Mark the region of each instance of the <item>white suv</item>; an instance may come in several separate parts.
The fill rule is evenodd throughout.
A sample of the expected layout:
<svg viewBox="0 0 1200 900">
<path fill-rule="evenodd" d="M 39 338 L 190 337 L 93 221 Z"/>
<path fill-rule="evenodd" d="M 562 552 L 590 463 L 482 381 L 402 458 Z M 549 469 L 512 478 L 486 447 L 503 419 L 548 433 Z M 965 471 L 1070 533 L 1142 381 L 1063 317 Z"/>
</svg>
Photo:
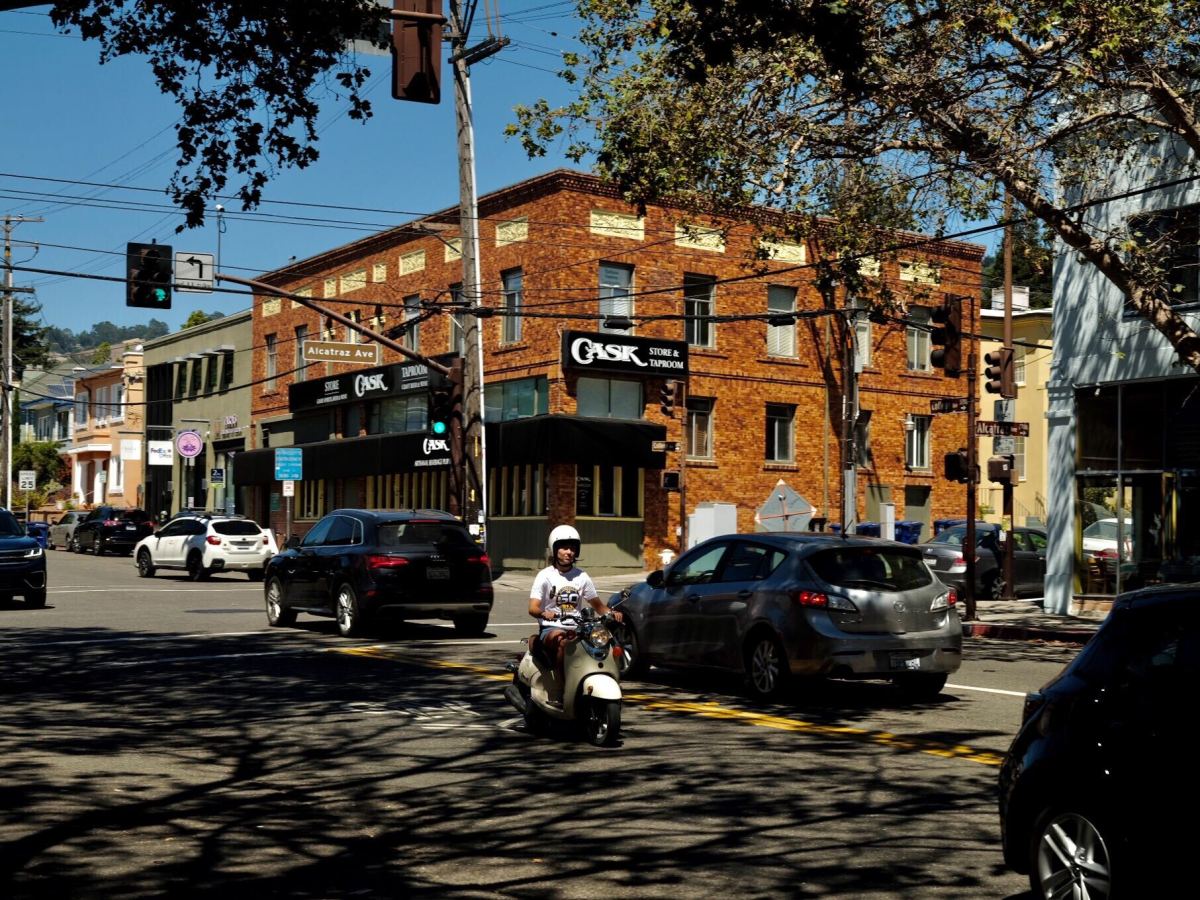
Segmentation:
<svg viewBox="0 0 1200 900">
<path fill-rule="evenodd" d="M 214 572 L 231 571 L 245 571 L 251 581 L 262 581 L 266 562 L 277 553 L 277 546 L 271 533 L 253 521 L 240 516 L 189 515 L 175 518 L 136 545 L 133 555 L 140 577 L 152 577 L 158 568 L 184 569 L 193 581 L 205 579 Z"/>
</svg>

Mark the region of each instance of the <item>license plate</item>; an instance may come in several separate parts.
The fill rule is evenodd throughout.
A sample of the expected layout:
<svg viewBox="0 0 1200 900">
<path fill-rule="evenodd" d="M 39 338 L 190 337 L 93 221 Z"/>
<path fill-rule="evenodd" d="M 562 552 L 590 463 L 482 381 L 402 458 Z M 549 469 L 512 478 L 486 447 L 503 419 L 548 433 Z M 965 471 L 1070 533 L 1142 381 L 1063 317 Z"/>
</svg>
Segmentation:
<svg viewBox="0 0 1200 900">
<path fill-rule="evenodd" d="M 889 654 L 891 668 L 896 669 L 906 669 L 911 670 L 920 668 L 920 658 L 909 653 L 901 652 L 894 652 Z"/>
<path fill-rule="evenodd" d="M 448 580 L 450 576 L 449 568 L 444 566 L 431 566 L 426 568 L 426 577 L 431 580 Z"/>
<path fill-rule="evenodd" d="M 128 525 L 124 527 L 126 531 L 136 531 L 136 526 L 132 525 Z"/>
</svg>

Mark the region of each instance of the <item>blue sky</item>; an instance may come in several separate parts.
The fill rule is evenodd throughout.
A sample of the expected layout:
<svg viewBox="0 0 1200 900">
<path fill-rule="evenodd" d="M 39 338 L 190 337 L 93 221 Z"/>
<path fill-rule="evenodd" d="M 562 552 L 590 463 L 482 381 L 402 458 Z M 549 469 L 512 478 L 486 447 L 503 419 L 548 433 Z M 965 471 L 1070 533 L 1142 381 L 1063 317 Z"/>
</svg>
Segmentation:
<svg viewBox="0 0 1200 900">
<path fill-rule="evenodd" d="M 117 188 L 101 189 L 37 179 L 59 179 L 163 190 L 174 169 L 174 125 L 180 114 L 171 100 L 158 94 L 145 59 L 133 57 L 99 66 L 97 44 L 54 32 L 45 6 L 0 14 L 0 57 L 6 61 L 5 138 L 0 143 L 0 214 L 42 216 L 46 222 L 19 224 L 14 233 L 13 265 L 123 278 L 125 242 L 156 240 L 182 251 L 216 253 L 218 240 L 215 217 L 201 229 L 174 234 L 183 217 L 172 212 L 166 195 Z M 261 206 L 261 211 L 364 223 L 368 226 L 282 224 L 242 212 L 236 201 L 226 200 L 226 231 L 219 237 L 222 269 L 249 277 L 430 212 L 454 205 L 459 197 L 452 94 L 446 89 L 440 106 L 398 102 L 390 98 L 390 57 L 370 57 L 366 63 L 373 73 L 369 95 L 376 113 L 365 125 L 348 119 L 341 103 L 326 101 L 319 125 L 321 160 L 304 170 L 281 171 L 264 192 L 266 199 L 387 210 L 390 214 Z M 569 98 L 569 88 L 553 75 L 576 30 L 572 2 L 504 0 L 501 31 L 513 45 L 471 69 L 476 131 L 478 188 L 480 195 L 568 163 L 561 155 L 528 161 L 518 142 L 502 135 L 516 104 L 545 97 L 556 103 Z M 197 308 L 231 313 L 247 306 L 244 296 L 176 293 L 169 314 L 126 308 L 121 283 L 16 272 L 15 284 L 35 287 L 45 323 L 81 331 L 104 319 L 125 326 L 158 316 L 174 330 Z M 472 39 L 484 37 L 481 3 Z"/>
</svg>

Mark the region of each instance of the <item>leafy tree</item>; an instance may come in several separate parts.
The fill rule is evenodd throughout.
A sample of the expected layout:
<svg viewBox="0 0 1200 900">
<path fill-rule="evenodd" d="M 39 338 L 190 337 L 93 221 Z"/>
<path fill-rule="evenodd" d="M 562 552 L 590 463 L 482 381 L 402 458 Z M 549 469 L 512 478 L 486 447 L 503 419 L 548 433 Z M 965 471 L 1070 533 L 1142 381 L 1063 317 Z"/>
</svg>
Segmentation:
<svg viewBox="0 0 1200 900">
<path fill-rule="evenodd" d="M 1052 280 L 1053 248 L 1044 231 L 1025 217 L 1015 222 L 1012 228 L 1013 242 L 1012 262 L 1013 284 L 1027 286 L 1030 294 L 1030 305 L 1033 309 L 1050 307 L 1052 298 Z M 1003 252 L 999 252 L 984 258 L 982 277 L 983 299 L 990 300 L 993 290 L 1003 288 Z"/>
<path fill-rule="evenodd" d="M 197 309 L 190 314 L 182 327 L 186 329 L 203 324 L 210 321 L 210 316 L 201 310 Z"/>
<path fill-rule="evenodd" d="M 37 483 L 42 484 L 49 481 L 62 482 L 69 480 L 69 473 L 66 463 L 60 455 L 58 445 L 52 441 L 43 442 L 22 442 L 14 444 L 12 454 L 12 465 L 14 472 L 24 469 L 32 469 L 37 471 Z"/>
<path fill-rule="evenodd" d="M 904 4 L 867 0 L 579 0 L 583 53 L 566 56 L 566 77 L 580 86 L 578 101 L 556 110 L 544 100 L 518 110 L 513 132 L 535 156 L 565 131 L 575 158 L 591 157 L 634 203 L 689 197 L 716 209 L 754 202 L 773 206 L 813 223 L 832 208 L 846 229 L 878 227 L 875 198 L 904 203 L 919 228 L 938 235 L 958 221 L 992 217 L 1004 192 L 1119 289 L 1190 365 L 1200 370 L 1200 337 L 1169 302 L 1172 291 L 1160 246 L 1137 240 L 1130 227 L 1105 232 L 1089 211 L 1114 191 L 1113 173 L 1154 168 L 1156 180 L 1192 176 L 1200 151 L 1195 79 L 1200 67 L 1200 4 L 1183 0 L 1132 0 L 1119 4 L 1089 0 L 916 0 Z M 836 173 L 844 171 L 871 189 L 856 206 Z"/>
<path fill-rule="evenodd" d="M 145 55 L 161 93 L 174 97 L 183 111 L 175 130 L 179 155 L 168 193 L 186 212 L 186 229 L 204 224 L 206 199 L 225 189 L 231 170 L 242 180 L 236 189 L 246 209 L 257 205 L 272 170 L 288 167 L 304 168 L 318 158 L 316 122 L 321 96 L 333 94 L 349 102 L 349 117 L 364 120 L 372 114 L 364 89 L 370 74 L 347 48 L 349 40 L 379 35 L 387 13 L 373 0 L 330 0 L 326 2 L 264 3 L 248 0 L 157 0 L 153 3 L 106 0 L 56 0 L 49 14 L 57 27 L 77 29 L 84 39 L 97 41 L 101 64 L 128 55 Z M 0 9 L 39 4 L 0 2 Z"/>
<path fill-rule="evenodd" d="M 109 361 L 111 357 L 112 347 L 107 340 L 98 346 L 92 354 L 90 361 L 91 365 L 100 365 Z"/>
<path fill-rule="evenodd" d="M 48 348 L 46 340 L 46 327 L 34 323 L 34 317 L 40 317 L 41 306 L 33 301 L 25 299 L 19 294 L 14 294 L 12 316 L 14 369 L 18 375 L 30 366 L 45 366 L 48 358 Z"/>
</svg>

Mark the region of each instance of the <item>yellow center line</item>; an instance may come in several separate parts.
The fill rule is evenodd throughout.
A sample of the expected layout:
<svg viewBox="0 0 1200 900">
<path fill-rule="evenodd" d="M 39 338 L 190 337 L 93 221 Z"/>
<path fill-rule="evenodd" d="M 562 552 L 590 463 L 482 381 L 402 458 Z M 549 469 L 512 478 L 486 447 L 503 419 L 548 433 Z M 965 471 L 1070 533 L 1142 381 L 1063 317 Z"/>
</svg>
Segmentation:
<svg viewBox="0 0 1200 900">
<path fill-rule="evenodd" d="M 1003 757 L 998 754 L 964 745 L 952 744 L 850 726 L 824 725 L 799 719 L 725 707 L 713 701 L 703 702 L 671 700 L 640 693 L 625 692 L 622 700 L 649 710 L 679 713 L 706 718 L 726 720 L 776 730 L 843 738 L 888 747 L 900 752 L 918 752 L 949 759 L 959 759 L 995 767 L 1002 765 Z M 436 659 L 425 659 L 397 651 L 367 647 L 342 649 L 336 652 L 381 659 L 398 660 L 427 667 L 469 672 L 493 681 L 503 682 L 511 680 L 511 675 L 495 673 L 494 669 L 472 664 Z"/>
</svg>

